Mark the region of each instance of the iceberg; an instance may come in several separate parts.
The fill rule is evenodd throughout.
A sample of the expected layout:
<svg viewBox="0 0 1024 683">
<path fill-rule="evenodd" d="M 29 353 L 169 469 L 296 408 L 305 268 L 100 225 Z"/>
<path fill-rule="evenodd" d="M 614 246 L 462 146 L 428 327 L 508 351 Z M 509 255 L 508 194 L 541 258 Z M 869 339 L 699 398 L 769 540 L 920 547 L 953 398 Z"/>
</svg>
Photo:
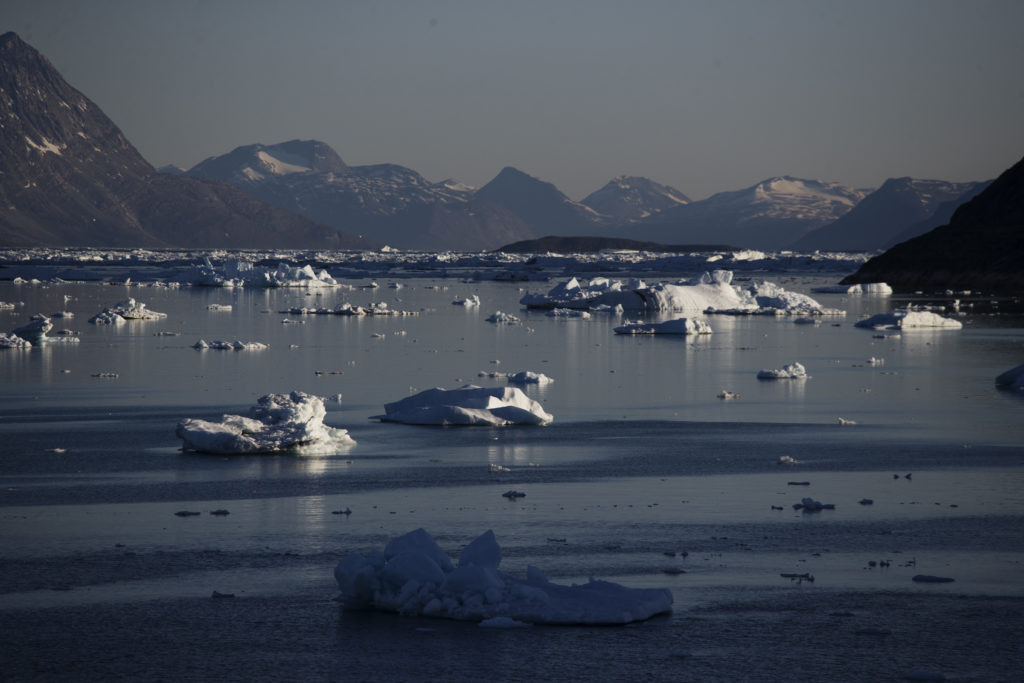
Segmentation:
<svg viewBox="0 0 1024 683">
<path fill-rule="evenodd" d="M 182 284 L 230 288 L 237 287 L 337 287 L 339 283 L 322 268 L 318 273 L 308 264 L 300 267 L 281 263 L 273 270 L 255 266 L 250 262 L 239 260 L 230 260 L 225 262 L 218 268 L 213 265 L 208 257 L 204 257 L 203 264 L 193 267 L 177 276 L 176 281 Z"/>
<path fill-rule="evenodd" d="M 868 328 L 879 330 L 899 330 L 923 328 L 936 329 L 960 329 L 964 326 L 959 321 L 944 317 L 930 311 L 916 310 L 909 308 L 898 308 L 885 313 L 880 313 L 855 323 L 855 327 Z"/>
<path fill-rule="evenodd" d="M 260 342 L 242 342 L 237 340 L 233 342 L 223 341 L 218 340 L 210 342 L 200 339 L 191 347 L 200 350 L 210 349 L 217 350 L 264 350 L 270 347 L 268 344 Z"/>
<path fill-rule="evenodd" d="M 464 299 L 460 299 L 452 301 L 452 305 L 458 305 L 466 307 L 476 307 L 480 306 L 480 301 L 479 296 L 474 294 Z"/>
<path fill-rule="evenodd" d="M 710 325 L 704 320 L 684 317 L 659 323 L 627 322 L 622 326 L 614 328 L 615 334 L 664 334 L 687 335 L 711 334 L 712 330 Z"/>
<path fill-rule="evenodd" d="M 162 319 L 167 317 L 165 313 L 149 310 L 145 304 L 129 297 L 111 307 L 105 309 L 91 318 L 88 322 L 94 324 L 119 324 L 127 320 L 149 320 Z"/>
<path fill-rule="evenodd" d="M 876 283 L 866 283 L 847 285 L 831 285 L 815 287 L 811 289 L 812 293 L 834 293 L 850 295 L 864 295 L 887 296 L 893 293 L 892 289 L 887 283 L 881 282 Z"/>
<path fill-rule="evenodd" d="M 81 340 L 69 331 L 60 331 L 56 337 L 50 337 L 46 335 L 54 326 L 49 318 L 40 315 L 27 324 L 14 330 L 9 336 L 22 339 L 29 347 L 52 343 L 77 343 Z M 13 342 L 7 342 L 6 347 L 22 346 Z"/>
<path fill-rule="evenodd" d="M 486 319 L 487 322 L 491 322 L 497 324 L 518 324 L 522 321 L 517 316 L 499 311 L 497 311 Z"/>
<path fill-rule="evenodd" d="M 770 380 L 777 379 L 805 379 L 809 377 L 804 366 L 797 362 L 792 364 L 787 365 L 780 369 L 763 369 L 758 372 L 757 378 Z"/>
<path fill-rule="evenodd" d="M 639 280 L 618 281 L 605 278 L 594 278 L 584 285 L 575 278 L 554 287 L 546 294 L 528 293 L 519 301 L 529 308 L 566 309 L 592 309 L 603 308 L 636 311 L 747 315 L 846 315 L 842 310 L 826 308 L 809 296 L 787 291 L 780 286 L 769 282 L 758 282 L 743 288 L 732 285 L 733 273 L 728 270 L 713 270 L 695 278 L 674 283 L 659 283 L 648 286 Z"/>
<path fill-rule="evenodd" d="M 995 382 L 998 387 L 1019 390 L 1024 390 L 1024 365 L 1020 365 L 1001 374 L 996 378 Z"/>
<path fill-rule="evenodd" d="M 256 454 L 290 452 L 303 455 L 323 455 L 335 453 L 356 444 L 345 429 L 333 428 L 322 424 L 326 411 L 322 398 L 294 390 L 287 394 L 268 394 L 259 399 L 257 405 L 250 409 L 250 416 L 224 415 L 219 423 L 193 418 L 183 419 L 176 427 L 176 435 L 182 439 L 184 450 L 217 454 Z"/>
<path fill-rule="evenodd" d="M 525 579 L 500 571 L 501 549 L 492 531 L 485 532 L 462 550 L 456 567 L 425 529 L 418 529 L 390 541 L 382 551 L 374 550 L 367 555 L 349 554 L 340 561 L 334 570 L 344 607 L 356 609 L 374 609 L 412 616 L 427 616 L 479 622 L 488 625 L 538 624 L 581 625 L 620 625 L 644 620 L 671 610 L 674 597 L 668 588 L 636 589 L 592 578 L 585 584 L 566 585 L 553 583 L 536 567 L 528 567 Z"/>
<path fill-rule="evenodd" d="M 434 388 L 385 405 L 385 414 L 371 418 L 386 422 L 395 422 L 420 425 L 484 425 L 493 426 L 516 425 L 543 425 L 553 421 L 553 416 L 545 411 L 540 403 L 530 398 L 520 388 L 512 387 L 482 388 L 472 385 L 467 385 L 461 388 L 450 390 Z"/>
<path fill-rule="evenodd" d="M 0 348 L 21 348 L 25 349 L 33 347 L 33 343 L 21 337 L 16 334 L 0 333 Z"/>
<path fill-rule="evenodd" d="M 523 371 L 507 376 L 507 382 L 513 384 L 535 384 L 542 385 L 554 382 L 552 378 L 544 374 L 531 371 Z"/>
</svg>

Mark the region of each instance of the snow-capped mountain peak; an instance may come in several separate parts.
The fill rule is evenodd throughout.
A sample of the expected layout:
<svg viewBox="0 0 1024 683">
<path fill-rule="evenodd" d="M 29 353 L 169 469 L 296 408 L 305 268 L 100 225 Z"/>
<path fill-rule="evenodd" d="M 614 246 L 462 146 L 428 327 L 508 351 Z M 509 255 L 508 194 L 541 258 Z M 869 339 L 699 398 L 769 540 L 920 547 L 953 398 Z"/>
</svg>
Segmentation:
<svg viewBox="0 0 1024 683">
<path fill-rule="evenodd" d="M 630 221 L 642 219 L 670 208 L 687 204 L 691 201 L 686 195 L 672 187 L 657 183 L 647 178 L 622 175 L 613 179 L 600 189 L 592 193 L 582 200 L 582 204 L 599 213 L 619 221 Z"/>
</svg>

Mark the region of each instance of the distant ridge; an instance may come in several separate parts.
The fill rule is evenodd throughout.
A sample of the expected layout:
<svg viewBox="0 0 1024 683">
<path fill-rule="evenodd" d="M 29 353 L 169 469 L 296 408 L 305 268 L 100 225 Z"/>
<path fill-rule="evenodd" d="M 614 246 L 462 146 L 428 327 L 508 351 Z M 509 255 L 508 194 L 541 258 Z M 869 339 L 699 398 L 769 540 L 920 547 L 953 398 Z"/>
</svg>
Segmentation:
<svg viewBox="0 0 1024 683">
<path fill-rule="evenodd" d="M 667 245 L 624 238 L 604 237 L 565 237 L 549 236 L 538 239 L 521 241 L 503 246 L 494 251 L 509 253 L 531 253 L 550 252 L 573 253 L 592 253 L 607 249 L 659 252 L 676 252 L 739 251 L 738 248 L 727 245 L 698 244 L 694 245 Z"/>
<path fill-rule="evenodd" d="M 63 79 L 51 63 L 11 31 L 0 36 L 0 187 L 0 246 L 174 247 L 211 248 L 366 248 L 371 242 L 329 228 L 257 200 L 236 188 L 214 181 L 157 173 L 99 107 Z"/>
<path fill-rule="evenodd" d="M 1024 292 L 1024 197 L 1024 158 L 1002 174 L 977 196 L 957 209 L 948 224 L 895 246 L 884 253 L 866 262 L 857 272 L 843 280 L 843 284 L 885 281 L 898 290 L 907 291 L 922 289 L 983 289 L 990 292 Z"/>
</svg>

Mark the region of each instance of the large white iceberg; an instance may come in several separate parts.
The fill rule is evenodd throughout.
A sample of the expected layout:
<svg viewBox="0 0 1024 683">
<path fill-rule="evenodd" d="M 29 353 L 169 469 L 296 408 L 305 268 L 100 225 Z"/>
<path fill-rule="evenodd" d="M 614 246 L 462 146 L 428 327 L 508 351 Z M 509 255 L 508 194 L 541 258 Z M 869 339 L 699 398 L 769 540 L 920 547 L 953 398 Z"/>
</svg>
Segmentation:
<svg viewBox="0 0 1024 683">
<path fill-rule="evenodd" d="M 898 308 L 885 313 L 880 313 L 855 323 L 856 327 L 893 330 L 901 330 L 919 328 L 948 329 L 962 329 L 962 323 L 956 320 L 944 317 L 930 311 L 915 310 L 908 308 Z"/>
<path fill-rule="evenodd" d="M 687 335 L 712 334 L 712 330 L 710 325 L 704 320 L 683 317 L 658 323 L 629 322 L 613 329 L 616 334 L 664 334 Z"/>
<path fill-rule="evenodd" d="M 540 403 L 528 397 L 523 391 L 516 387 L 481 388 L 470 384 L 458 389 L 433 388 L 385 405 L 385 414 L 373 417 L 382 421 L 422 425 L 487 425 L 492 426 L 515 425 L 542 425 L 553 421 L 553 416 L 545 411 Z"/>
<path fill-rule="evenodd" d="M 187 417 L 177 425 L 176 432 L 186 450 L 218 454 L 252 454 L 290 452 L 306 455 L 331 454 L 356 444 L 345 429 L 333 428 L 323 424 L 326 411 L 322 398 L 294 390 L 287 394 L 268 394 L 259 399 L 257 405 L 250 409 L 250 416 L 224 415 L 219 423 Z"/>
<path fill-rule="evenodd" d="M 637 589 L 591 578 L 587 584 L 572 585 L 554 584 L 537 568 L 528 567 L 525 580 L 498 570 L 501 559 L 501 548 L 492 531 L 485 532 L 462 550 L 456 567 L 425 530 L 418 529 L 390 541 L 382 551 L 374 550 L 367 555 L 351 554 L 340 561 L 334 571 L 345 607 L 359 609 L 371 608 L 413 616 L 425 616 L 474 621 L 502 619 L 529 624 L 613 625 L 640 621 L 671 610 L 674 596 L 667 588 Z"/>
<path fill-rule="evenodd" d="M 659 283 L 648 286 L 639 280 L 617 281 L 606 278 L 594 278 L 584 285 L 575 278 L 554 287 L 546 294 L 526 294 L 519 302 L 531 308 L 551 308 L 590 309 L 603 306 L 614 307 L 621 306 L 622 310 L 631 311 L 732 314 L 737 315 L 845 315 L 844 311 L 826 308 L 807 295 L 787 291 L 780 286 L 769 282 L 756 282 L 744 288 L 732 285 L 733 273 L 727 270 L 714 270 L 692 279 L 675 283 Z"/>
</svg>

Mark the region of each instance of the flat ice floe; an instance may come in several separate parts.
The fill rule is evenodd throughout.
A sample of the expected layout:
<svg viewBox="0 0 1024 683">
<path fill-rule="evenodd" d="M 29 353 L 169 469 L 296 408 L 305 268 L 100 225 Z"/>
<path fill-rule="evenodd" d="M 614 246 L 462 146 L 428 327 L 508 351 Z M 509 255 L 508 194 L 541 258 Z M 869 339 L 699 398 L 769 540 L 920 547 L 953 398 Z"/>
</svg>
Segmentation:
<svg viewBox="0 0 1024 683">
<path fill-rule="evenodd" d="M 643 620 L 671 610 L 673 602 L 672 592 L 665 588 L 637 589 L 591 578 L 588 583 L 571 586 L 553 583 L 536 567 L 528 567 L 525 580 L 500 571 L 501 549 L 492 531 L 485 532 L 462 550 L 456 567 L 425 529 L 418 529 L 388 542 L 383 551 L 373 550 L 366 556 L 352 553 L 340 561 L 333 572 L 345 607 L 359 609 L 370 608 L 412 616 L 424 616 L 483 622 L 489 625 L 552 624 L 571 625 L 619 625 Z"/>
<path fill-rule="evenodd" d="M 91 318 L 88 322 L 94 324 L 119 324 L 129 320 L 151 320 L 167 318 L 166 314 L 148 309 L 145 303 L 139 302 L 133 298 L 129 297 L 112 306 L 105 309 Z"/>
<path fill-rule="evenodd" d="M 251 408 L 249 417 L 225 414 L 219 423 L 187 417 L 176 426 L 176 435 L 182 439 L 185 450 L 217 454 L 256 454 L 290 452 L 303 455 L 327 455 L 346 449 L 355 443 L 346 430 L 327 426 L 323 422 L 326 412 L 322 398 L 294 390 L 287 394 L 268 394 L 259 399 L 257 405 Z"/>
<path fill-rule="evenodd" d="M 766 380 L 783 379 L 805 379 L 809 378 L 805 368 L 802 364 L 796 362 L 779 369 L 763 369 L 758 372 L 757 378 Z"/>
<path fill-rule="evenodd" d="M 659 323 L 627 322 L 623 325 L 613 329 L 616 334 L 663 334 L 688 335 L 711 334 L 712 330 L 710 325 L 704 320 L 684 317 Z"/>
<path fill-rule="evenodd" d="M 483 388 L 467 384 L 463 388 L 448 390 L 441 388 L 430 389 L 389 404 L 385 404 L 385 414 L 372 417 L 382 421 L 421 425 L 484 425 L 493 426 L 516 425 L 543 425 L 553 421 L 553 416 L 545 411 L 540 403 L 530 398 L 519 388 L 511 387 Z"/>
<path fill-rule="evenodd" d="M 834 293 L 852 295 L 887 296 L 892 294 L 894 290 L 886 283 L 880 282 L 878 283 L 866 283 L 847 285 L 831 285 L 815 287 L 810 290 L 814 293 Z"/>
<path fill-rule="evenodd" d="M 659 283 L 648 286 L 643 281 L 634 279 L 623 282 L 602 277 L 593 279 L 582 285 L 576 277 L 554 287 L 546 294 L 530 293 L 521 298 L 520 302 L 529 308 L 568 309 L 595 309 L 601 307 L 620 308 L 625 311 L 668 312 L 744 315 L 845 315 L 844 311 L 824 307 L 808 295 L 787 291 L 780 286 L 769 282 L 756 282 L 743 288 L 732 285 L 733 273 L 727 270 L 715 270 L 690 280 L 673 283 Z"/>
<path fill-rule="evenodd" d="M 210 349 L 215 350 L 264 350 L 269 348 L 268 344 L 260 342 L 244 342 L 237 340 L 232 342 L 217 340 L 210 342 L 200 339 L 191 347 L 200 350 Z"/>
<path fill-rule="evenodd" d="M 898 308 L 885 313 L 880 313 L 855 323 L 855 327 L 889 330 L 919 329 L 923 328 L 938 329 L 962 329 L 962 322 L 941 316 L 933 312 L 902 308 Z"/>
</svg>

